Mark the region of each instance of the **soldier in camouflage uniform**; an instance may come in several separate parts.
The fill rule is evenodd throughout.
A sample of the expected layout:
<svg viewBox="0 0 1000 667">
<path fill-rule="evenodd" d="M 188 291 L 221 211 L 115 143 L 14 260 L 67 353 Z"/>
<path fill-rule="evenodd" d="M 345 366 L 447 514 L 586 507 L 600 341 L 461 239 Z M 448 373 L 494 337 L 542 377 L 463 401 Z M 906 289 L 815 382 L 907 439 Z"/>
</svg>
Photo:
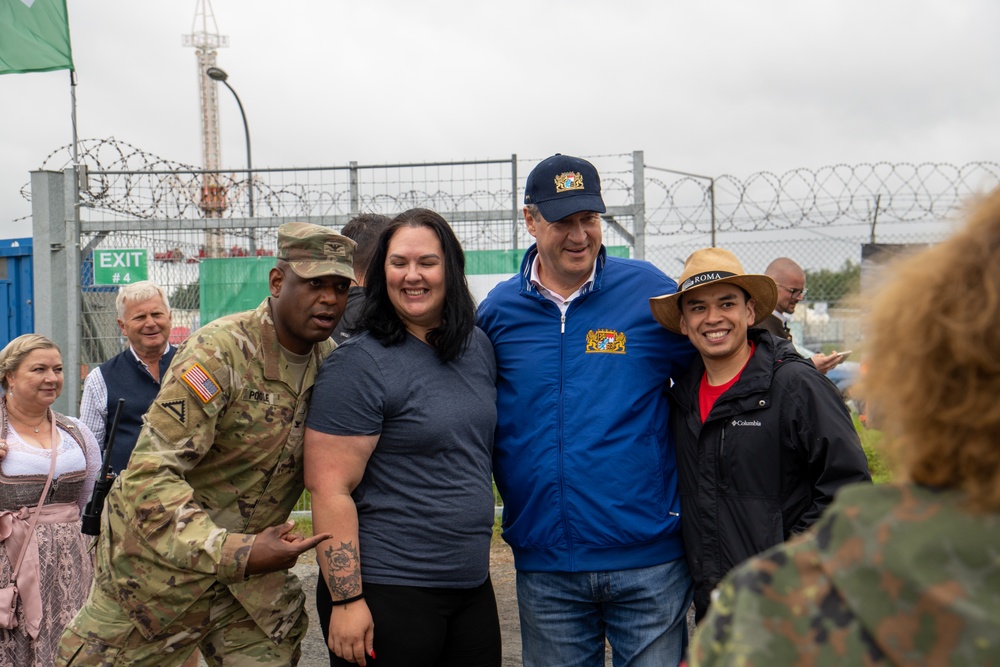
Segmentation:
<svg viewBox="0 0 1000 667">
<path fill-rule="evenodd" d="M 893 461 L 899 462 L 900 484 L 846 488 L 809 532 L 740 566 L 722 583 L 708 615 L 694 636 L 689 664 L 781 667 L 785 665 L 1000 665 L 1000 418 L 998 361 L 1000 354 L 1000 191 L 996 191 L 979 206 L 966 227 L 949 240 L 883 270 L 891 279 L 871 307 L 867 343 L 871 364 L 863 380 L 865 396 L 878 407 Z"/>
<path fill-rule="evenodd" d="M 354 242 L 319 226 L 299 222 L 282 225 L 278 233 L 278 260 L 269 277 L 270 296 L 255 310 L 220 318 L 197 331 L 178 351 L 149 413 L 128 467 L 113 486 L 106 503 L 91 596 L 61 638 L 59 665 L 179 665 L 198 646 L 209 665 L 296 665 L 308 621 L 303 611 L 304 596 L 296 577 L 288 571 L 302 553 L 330 536 L 300 537 L 290 533 L 289 513 L 303 490 L 302 447 L 307 404 L 320 362 L 334 345 L 328 339 L 342 314 L 351 280 Z"/>
</svg>

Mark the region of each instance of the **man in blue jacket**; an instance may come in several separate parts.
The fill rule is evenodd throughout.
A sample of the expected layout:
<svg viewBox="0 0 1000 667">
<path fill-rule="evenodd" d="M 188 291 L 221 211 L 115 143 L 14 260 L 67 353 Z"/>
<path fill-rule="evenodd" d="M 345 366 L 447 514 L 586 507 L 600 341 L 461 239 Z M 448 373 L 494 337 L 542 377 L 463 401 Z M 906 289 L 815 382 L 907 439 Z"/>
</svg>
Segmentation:
<svg viewBox="0 0 1000 667">
<path fill-rule="evenodd" d="M 494 475 L 504 502 L 503 536 L 514 552 L 522 638 L 522 660 L 525 667 L 603 667 L 605 639 L 611 644 L 615 663 L 643 667 L 678 664 L 686 638 L 685 614 L 691 602 L 691 582 L 682 545 L 674 447 L 669 433 L 666 388 L 687 367 L 694 350 L 683 337 L 666 331 L 653 320 L 646 299 L 676 289 L 676 284 L 650 263 L 608 256 L 602 243 L 601 214 L 605 212 L 597 170 L 586 160 L 557 154 L 539 163 L 526 179 L 524 216 L 527 229 L 537 242 L 527 250 L 518 275 L 497 286 L 481 304 L 478 322 L 494 343 L 498 373 L 498 424 L 494 452 Z"/>
</svg>

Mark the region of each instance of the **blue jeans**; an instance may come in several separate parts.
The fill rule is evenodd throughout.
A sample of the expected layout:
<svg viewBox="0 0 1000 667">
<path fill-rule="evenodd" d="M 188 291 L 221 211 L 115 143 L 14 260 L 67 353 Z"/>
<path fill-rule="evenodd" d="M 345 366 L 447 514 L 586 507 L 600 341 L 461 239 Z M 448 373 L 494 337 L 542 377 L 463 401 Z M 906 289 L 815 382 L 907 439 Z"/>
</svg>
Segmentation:
<svg viewBox="0 0 1000 667">
<path fill-rule="evenodd" d="M 692 584 L 685 558 L 656 566 L 621 571 L 571 573 L 517 572 L 517 589 L 522 641 L 522 661 L 524 667 L 604 667 L 605 638 L 612 647 L 612 662 L 615 667 L 661 667 L 678 665 L 683 657 L 687 642 L 686 614 L 692 602 Z"/>
</svg>

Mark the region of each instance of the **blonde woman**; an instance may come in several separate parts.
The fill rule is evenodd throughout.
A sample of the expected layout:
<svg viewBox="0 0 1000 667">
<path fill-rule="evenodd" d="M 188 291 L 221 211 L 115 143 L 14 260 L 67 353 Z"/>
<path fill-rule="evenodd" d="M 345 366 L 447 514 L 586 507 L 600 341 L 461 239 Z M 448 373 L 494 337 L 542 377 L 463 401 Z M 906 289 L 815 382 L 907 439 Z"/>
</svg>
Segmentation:
<svg viewBox="0 0 1000 667">
<path fill-rule="evenodd" d="M 8 587 L 19 558 L 16 582 L 19 594 L 15 611 L 16 627 L 0 631 L 0 665 L 49 667 L 53 664 L 61 632 L 86 599 L 92 578 L 92 562 L 87 550 L 87 538 L 81 534 L 80 513 L 89 497 L 100 466 L 100 451 L 92 433 L 81 422 L 52 411 L 51 407 L 63 388 L 63 368 L 59 348 L 45 336 L 28 333 L 11 341 L 0 353 L 0 384 L 5 392 L 0 401 L 0 581 L 0 589 Z M 38 504 L 45 487 L 50 487 L 41 509 Z M 51 484 L 47 484 L 53 457 L 55 461 Z M 32 532 L 32 515 L 38 515 Z"/>
</svg>

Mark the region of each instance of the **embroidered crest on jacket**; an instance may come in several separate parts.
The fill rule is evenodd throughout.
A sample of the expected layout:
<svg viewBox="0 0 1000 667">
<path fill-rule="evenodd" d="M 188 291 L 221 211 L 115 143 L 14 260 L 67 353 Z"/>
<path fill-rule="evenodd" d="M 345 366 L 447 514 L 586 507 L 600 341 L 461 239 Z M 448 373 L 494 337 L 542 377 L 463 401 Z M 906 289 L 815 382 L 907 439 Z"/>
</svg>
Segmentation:
<svg viewBox="0 0 1000 667">
<path fill-rule="evenodd" d="M 626 354 L 626 337 L 624 333 L 609 329 L 599 329 L 597 330 L 590 330 L 587 334 L 587 338 L 586 353 L 603 353 Z"/>
</svg>

